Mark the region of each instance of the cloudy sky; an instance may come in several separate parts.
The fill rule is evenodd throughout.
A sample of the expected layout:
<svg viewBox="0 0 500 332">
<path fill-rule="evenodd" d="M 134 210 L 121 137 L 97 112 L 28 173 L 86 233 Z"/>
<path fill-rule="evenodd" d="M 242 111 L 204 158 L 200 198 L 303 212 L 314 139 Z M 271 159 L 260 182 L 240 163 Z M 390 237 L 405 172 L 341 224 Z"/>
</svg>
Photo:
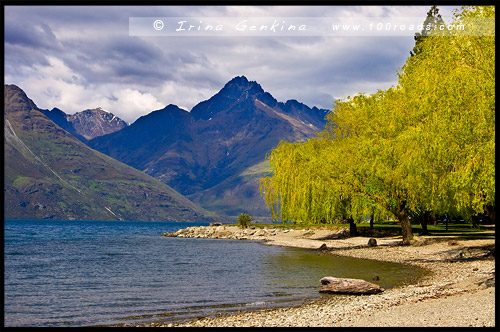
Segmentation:
<svg viewBox="0 0 500 332">
<path fill-rule="evenodd" d="M 351 17 L 414 17 L 422 23 L 430 6 L 278 6 L 274 7 L 254 6 L 167 6 L 163 7 L 77 6 L 38 7 L 32 6 L 5 6 L 5 84 L 18 84 L 41 109 L 57 107 L 70 114 L 90 108 L 102 107 L 129 122 L 169 104 L 175 104 L 187 110 L 216 93 L 233 77 L 242 75 L 258 83 L 280 101 L 296 99 L 310 106 L 331 109 L 335 99 L 351 96 L 361 92 L 372 93 L 389 87 L 397 82 L 397 71 L 405 62 L 414 44 L 413 35 L 393 36 L 382 34 L 375 36 L 352 36 L 347 33 L 333 36 L 204 36 L 174 36 L 150 35 L 136 36 L 129 33 L 129 18 L 134 17 L 228 17 L 246 18 L 257 17 Z M 441 15 L 447 23 L 451 20 L 455 7 L 439 6 Z"/>
</svg>

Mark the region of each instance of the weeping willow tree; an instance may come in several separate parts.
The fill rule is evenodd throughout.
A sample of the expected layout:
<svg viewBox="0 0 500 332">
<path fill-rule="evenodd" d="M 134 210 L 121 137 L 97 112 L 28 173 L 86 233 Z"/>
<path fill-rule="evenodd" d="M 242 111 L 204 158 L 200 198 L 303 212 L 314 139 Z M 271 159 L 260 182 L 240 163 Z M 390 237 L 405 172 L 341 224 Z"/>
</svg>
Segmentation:
<svg viewBox="0 0 500 332">
<path fill-rule="evenodd" d="M 289 221 L 301 224 L 334 223 L 346 220 L 352 223 L 368 216 L 383 215 L 376 201 L 361 188 L 354 185 L 362 182 L 358 177 L 358 170 L 349 166 L 357 163 L 357 154 L 347 153 L 354 147 L 355 140 L 344 140 L 340 137 L 333 140 L 333 136 L 341 136 L 346 138 L 349 136 L 339 128 L 333 131 L 326 130 L 314 138 L 302 143 L 291 143 L 282 141 L 276 149 L 269 155 L 270 165 L 273 175 L 261 179 L 261 194 L 264 195 L 274 221 Z"/>
<path fill-rule="evenodd" d="M 443 214 L 459 214 L 467 218 L 486 210 L 494 221 L 495 171 L 495 128 L 494 123 L 495 101 L 494 66 L 495 54 L 494 33 L 487 28 L 495 28 L 491 21 L 479 31 L 448 31 L 442 36 L 439 31 L 432 31 L 419 45 L 421 51 L 408 59 L 400 72 L 397 86 L 368 96 L 363 94 L 337 102 L 333 111 L 329 114 L 326 129 L 315 138 L 303 143 L 281 143 L 269 156 L 272 175 L 261 179 L 261 190 L 272 213 L 273 219 L 301 223 L 336 222 L 340 217 L 359 218 L 367 215 L 367 211 L 375 205 L 388 211 L 401 221 L 403 242 L 409 244 L 413 237 L 409 215 L 416 212 L 427 211 Z M 470 29 L 470 18 L 494 18 L 494 7 L 465 7 L 455 17 L 454 24 L 458 25 L 466 20 Z"/>
<path fill-rule="evenodd" d="M 399 88 L 392 88 L 385 91 L 379 91 L 375 94 L 367 96 L 359 95 L 337 104 L 335 111 L 328 116 L 329 124 L 327 127 L 330 143 L 338 146 L 339 157 L 343 160 L 343 176 L 348 181 L 351 191 L 356 192 L 374 201 L 379 205 L 392 213 L 401 223 L 404 242 L 409 242 L 413 237 L 409 217 L 412 206 L 416 204 L 411 198 L 411 185 L 408 179 L 410 175 L 405 165 L 409 147 L 402 138 L 403 133 L 412 125 L 407 120 L 407 110 L 404 106 L 405 96 Z"/>
<path fill-rule="evenodd" d="M 261 193 L 264 194 L 274 220 L 290 221 L 301 224 L 320 223 L 331 223 L 348 218 L 352 219 L 358 216 L 359 204 L 359 197 L 346 188 L 343 180 L 339 176 L 338 163 L 336 162 L 337 154 L 332 150 L 336 147 L 329 141 L 319 137 L 303 143 L 294 143 L 283 142 L 269 155 L 270 166 L 274 171 L 272 177 L 261 178 Z"/>
<path fill-rule="evenodd" d="M 468 28 L 464 31 L 458 30 L 441 37 L 437 31 L 421 43 L 423 51 L 416 56 L 410 57 L 400 73 L 399 80 L 400 89 L 408 97 L 405 103 L 407 108 L 413 115 L 414 125 L 404 133 L 404 140 L 412 146 L 406 165 L 411 175 L 413 191 L 412 195 L 419 198 L 423 209 L 435 211 L 439 213 L 458 214 L 469 220 L 476 214 L 486 212 L 494 222 L 495 188 L 495 57 L 494 22 L 495 8 L 491 6 L 483 7 L 465 7 L 455 18 L 455 25 L 463 24 Z"/>
</svg>

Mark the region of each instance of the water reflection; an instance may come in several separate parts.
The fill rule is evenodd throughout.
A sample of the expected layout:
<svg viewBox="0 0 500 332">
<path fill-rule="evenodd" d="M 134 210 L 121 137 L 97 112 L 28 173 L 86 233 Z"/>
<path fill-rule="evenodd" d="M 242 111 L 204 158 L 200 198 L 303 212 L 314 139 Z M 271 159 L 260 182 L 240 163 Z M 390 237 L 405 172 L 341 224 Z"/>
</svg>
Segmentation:
<svg viewBox="0 0 500 332">
<path fill-rule="evenodd" d="M 414 282 L 420 278 L 425 274 L 425 270 L 412 266 L 395 263 L 345 257 L 317 252 L 309 250 L 297 248 L 287 248 L 286 252 L 266 256 L 264 267 L 267 274 L 275 284 L 279 284 L 283 287 L 298 288 L 314 288 L 319 290 L 320 286 L 320 279 L 327 276 L 362 279 L 375 283 L 386 289 Z M 294 254 L 289 254 L 291 250 Z"/>
</svg>

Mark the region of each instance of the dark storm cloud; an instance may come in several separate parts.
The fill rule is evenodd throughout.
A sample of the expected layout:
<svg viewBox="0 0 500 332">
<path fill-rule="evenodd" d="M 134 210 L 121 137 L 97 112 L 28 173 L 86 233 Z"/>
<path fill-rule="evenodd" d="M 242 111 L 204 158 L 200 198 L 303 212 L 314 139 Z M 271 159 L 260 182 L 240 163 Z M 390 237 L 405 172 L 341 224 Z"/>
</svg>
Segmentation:
<svg viewBox="0 0 500 332">
<path fill-rule="evenodd" d="M 9 44 L 5 44 L 4 47 L 5 63 L 4 61 L 5 72 L 15 75 L 22 75 L 23 71 L 23 67 L 27 66 L 40 65 L 48 66 L 49 64 L 45 56 L 45 52 L 41 49 L 33 49 L 25 46 Z"/>
<path fill-rule="evenodd" d="M 172 78 L 172 72 L 167 69 L 181 62 L 176 54 L 167 54 L 157 47 L 136 38 L 118 36 L 110 38 L 104 38 L 100 40 L 86 40 L 86 47 L 82 47 L 80 43 L 74 41 L 65 43 L 74 50 L 71 54 L 63 57 L 68 65 L 78 72 L 88 80 L 94 83 L 129 83 L 143 81 L 144 84 L 158 84 L 158 82 Z"/>
<path fill-rule="evenodd" d="M 385 38 L 381 37 L 368 39 L 361 37 L 352 38 L 348 41 L 333 37 L 324 37 L 320 40 L 307 40 L 300 42 L 296 41 L 288 47 L 286 57 L 269 58 L 265 63 L 263 71 L 275 73 L 275 75 L 263 78 L 255 77 L 261 84 L 279 100 L 296 99 L 311 106 L 316 106 L 331 109 L 334 99 L 363 92 L 368 93 L 374 92 L 378 89 L 384 89 L 396 83 L 396 70 L 404 64 L 412 45 L 413 41 L 403 38 Z M 296 47 L 300 43 L 300 47 Z"/>
<path fill-rule="evenodd" d="M 331 108 L 334 99 L 361 92 L 372 93 L 396 82 L 396 72 L 404 63 L 414 43 L 413 38 L 317 37 L 201 37 L 129 37 L 129 17 L 242 16 L 283 16 L 388 15 L 420 15 L 424 18 L 428 8 L 400 7 L 380 8 L 375 6 L 357 7 L 279 6 L 275 7 L 247 6 L 164 6 L 158 7 L 138 6 L 134 7 L 116 6 L 59 6 L 53 7 L 5 6 L 5 78 L 12 83 L 23 85 L 34 98 L 50 104 L 45 107 L 61 106 L 72 112 L 88 108 L 89 98 L 93 105 L 100 103 L 131 121 L 143 114 L 171 103 L 190 109 L 197 103 L 210 97 L 222 88 L 233 77 L 243 75 L 259 83 L 279 100 L 296 99 L 311 106 Z"/>
<path fill-rule="evenodd" d="M 45 55 L 53 53 L 62 53 L 63 49 L 61 44 L 59 43 L 50 26 L 42 22 L 35 22 L 35 24 L 19 24 L 19 21 L 11 19 L 7 16 L 5 22 L 4 45 L 5 64 L 6 72 L 10 72 L 21 73 L 23 66 L 44 65 L 49 65 Z"/>
<path fill-rule="evenodd" d="M 15 45 L 19 45 L 27 47 L 51 49 L 59 49 L 59 44 L 55 36 L 51 29 L 47 24 L 41 23 L 34 25 L 17 24 L 14 22 L 7 20 L 5 26 L 5 38 L 4 40 L 5 44 Z"/>
<path fill-rule="evenodd" d="M 323 82 L 327 82 L 329 75 L 334 74 L 338 82 L 347 82 L 353 80 L 375 80 L 384 81 L 391 80 L 396 76 L 395 67 L 400 66 L 405 62 L 409 54 L 408 48 L 411 44 L 407 38 L 395 37 L 376 37 L 363 41 L 363 44 L 357 44 L 353 47 L 347 47 L 336 54 L 332 61 L 327 61 L 322 71 L 318 73 L 319 77 L 323 77 Z M 326 77 L 325 73 L 330 73 Z"/>
</svg>

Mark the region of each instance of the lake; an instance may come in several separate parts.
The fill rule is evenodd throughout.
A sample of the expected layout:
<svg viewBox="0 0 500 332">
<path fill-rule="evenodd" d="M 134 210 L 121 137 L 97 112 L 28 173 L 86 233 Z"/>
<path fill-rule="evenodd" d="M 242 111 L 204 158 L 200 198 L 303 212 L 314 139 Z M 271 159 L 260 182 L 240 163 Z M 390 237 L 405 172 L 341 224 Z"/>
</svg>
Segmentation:
<svg viewBox="0 0 500 332">
<path fill-rule="evenodd" d="M 377 283 L 386 289 L 415 281 L 424 274 L 421 269 L 397 264 L 341 257 L 304 249 L 264 245 L 258 242 L 221 239 L 201 239 L 161 237 L 161 233 L 174 231 L 190 226 L 208 225 L 208 223 L 173 222 L 4 220 L 4 326 L 24 326 L 43 327 L 133 324 L 152 321 L 176 321 L 228 311 L 285 306 L 301 303 L 306 300 L 335 295 L 319 295 L 320 279 L 325 276 L 360 278 L 370 281 L 375 275 L 381 277 Z"/>
</svg>

